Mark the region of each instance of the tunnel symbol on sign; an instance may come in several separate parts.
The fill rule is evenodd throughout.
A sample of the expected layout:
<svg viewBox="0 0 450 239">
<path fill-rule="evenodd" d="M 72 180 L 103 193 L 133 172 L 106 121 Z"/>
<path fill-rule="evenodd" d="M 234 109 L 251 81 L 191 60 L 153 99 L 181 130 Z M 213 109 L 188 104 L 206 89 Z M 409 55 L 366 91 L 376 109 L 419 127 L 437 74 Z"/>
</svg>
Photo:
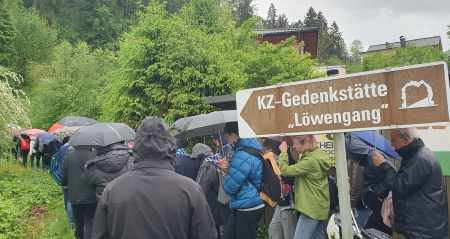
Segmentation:
<svg viewBox="0 0 450 239">
<path fill-rule="evenodd" d="M 401 99 L 403 100 L 402 107 L 398 109 L 409 109 L 414 108 L 429 107 L 438 106 L 434 103 L 433 98 L 433 91 L 429 84 L 428 84 L 422 80 L 419 82 L 415 81 L 411 81 L 406 84 L 402 89 L 402 94 Z M 407 96 L 406 91 L 408 87 L 413 87 L 420 88 L 422 85 L 426 87 L 427 95 L 425 98 L 419 100 L 419 101 L 412 103 L 408 105 L 407 102 Z M 415 97 L 413 96 L 409 95 L 411 96 L 409 97 Z"/>
</svg>

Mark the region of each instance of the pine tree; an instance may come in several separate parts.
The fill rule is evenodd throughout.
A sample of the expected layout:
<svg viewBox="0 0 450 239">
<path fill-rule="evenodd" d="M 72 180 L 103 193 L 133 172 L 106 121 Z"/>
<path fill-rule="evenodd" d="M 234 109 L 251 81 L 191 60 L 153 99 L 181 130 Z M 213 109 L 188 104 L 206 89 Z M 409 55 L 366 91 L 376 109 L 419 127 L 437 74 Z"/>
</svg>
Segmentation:
<svg viewBox="0 0 450 239">
<path fill-rule="evenodd" d="M 318 26 L 317 21 L 317 14 L 315 10 L 311 7 L 310 7 L 307 12 L 303 22 L 304 26 L 309 27 L 316 27 Z"/>
<path fill-rule="evenodd" d="M 9 9 L 5 0 L 0 0 L 0 65 L 7 65 L 9 61 L 8 60 L 9 55 L 10 57 L 11 51 L 11 44 L 16 34 L 16 30 L 12 22 L 11 13 Z"/>
<path fill-rule="evenodd" d="M 236 20 L 236 27 L 240 27 L 245 21 L 256 16 L 256 5 L 252 2 L 255 0 L 236 0 L 234 9 L 232 11 L 234 16 Z"/>
<path fill-rule="evenodd" d="M 325 17 L 321 11 L 319 11 L 317 15 L 316 21 L 316 25 L 314 26 L 319 27 L 320 34 L 327 34 L 328 30 L 328 23 Z"/>
<path fill-rule="evenodd" d="M 287 28 L 289 27 L 289 23 L 288 19 L 284 13 L 279 15 L 278 16 L 277 21 L 276 28 Z"/>
<path fill-rule="evenodd" d="M 277 24 L 277 11 L 273 3 L 272 2 L 267 13 L 267 16 L 264 22 L 264 26 L 269 29 L 273 29 L 276 28 Z"/>
<path fill-rule="evenodd" d="M 296 21 L 298 22 L 293 22 L 288 26 L 291 28 L 298 28 L 303 26 L 303 24 L 301 20 Z"/>
</svg>

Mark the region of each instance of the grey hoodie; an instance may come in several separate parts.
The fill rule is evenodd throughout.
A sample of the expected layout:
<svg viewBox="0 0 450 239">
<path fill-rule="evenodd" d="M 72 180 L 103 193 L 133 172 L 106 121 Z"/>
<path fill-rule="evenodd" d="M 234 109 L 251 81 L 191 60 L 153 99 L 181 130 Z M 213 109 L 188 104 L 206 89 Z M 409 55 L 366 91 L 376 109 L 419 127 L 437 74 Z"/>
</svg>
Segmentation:
<svg viewBox="0 0 450 239">
<path fill-rule="evenodd" d="M 143 121 L 138 130 L 135 137 L 135 144 L 133 150 L 136 162 L 152 160 L 164 160 L 173 161 L 174 157 L 175 157 L 177 148 L 175 143 L 174 138 L 168 126 L 162 119 L 152 116 L 153 117 L 148 117 Z"/>
</svg>

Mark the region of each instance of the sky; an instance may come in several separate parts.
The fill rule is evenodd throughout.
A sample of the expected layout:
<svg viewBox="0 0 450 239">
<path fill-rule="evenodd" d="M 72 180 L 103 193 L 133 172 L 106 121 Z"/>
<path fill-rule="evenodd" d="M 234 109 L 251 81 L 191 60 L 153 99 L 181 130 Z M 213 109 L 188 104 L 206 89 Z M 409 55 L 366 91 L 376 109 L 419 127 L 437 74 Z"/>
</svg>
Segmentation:
<svg viewBox="0 0 450 239">
<path fill-rule="evenodd" d="M 446 51 L 450 49 L 450 40 L 446 34 L 448 30 L 447 25 L 450 25 L 450 0 L 432 0 L 428 1 L 420 0 L 336 0 L 264 0 L 255 0 L 259 15 L 265 18 L 270 4 L 274 3 L 278 15 L 279 14 L 285 13 L 291 23 L 300 19 L 303 21 L 305 15 L 310 6 L 314 8 L 316 12 L 322 11 L 330 25 L 334 20 L 338 25 L 348 47 L 353 40 L 357 39 L 362 40 L 365 52 L 370 45 L 382 44 L 386 42 L 399 42 L 399 37 L 404 36 L 408 40 L 436 36 L 440 36 L 442 42 L 443 50 Z"/>
</svg>

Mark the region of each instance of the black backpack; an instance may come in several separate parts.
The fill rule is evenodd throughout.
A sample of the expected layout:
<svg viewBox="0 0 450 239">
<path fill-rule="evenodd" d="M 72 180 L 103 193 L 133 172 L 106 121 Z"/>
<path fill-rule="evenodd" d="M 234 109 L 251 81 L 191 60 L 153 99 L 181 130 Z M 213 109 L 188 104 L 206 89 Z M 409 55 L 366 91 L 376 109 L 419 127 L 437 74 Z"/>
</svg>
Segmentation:
<svg viewBox="0 0 450 239">
<path fill-rule="evenodd" d="M 249 182 L 257 189 L 260 194 L 260 197 L 267 206 L 274 207 L 281 201 L 281 181 L 278 175 L 274 171 L 273 167 L 270 160 L 264 160 L 262 153 L 258 150 L 251 148 L 243 148 L 242 151 L 246 152 L 255 157 L 260 158 L 263 168 L 261 183 L 261 187 L 258 189 L 255 184 L 251 180 L 246 180 Z"/>
<path fill-rule="evenodd" d="M 337 181 L 334 177 L 330 176 L 328 176 L 329 191 L 330 199 L 330 210 L 336 210 L 339 205 L 338 189 L 337 185 Z"/>
</svg>

